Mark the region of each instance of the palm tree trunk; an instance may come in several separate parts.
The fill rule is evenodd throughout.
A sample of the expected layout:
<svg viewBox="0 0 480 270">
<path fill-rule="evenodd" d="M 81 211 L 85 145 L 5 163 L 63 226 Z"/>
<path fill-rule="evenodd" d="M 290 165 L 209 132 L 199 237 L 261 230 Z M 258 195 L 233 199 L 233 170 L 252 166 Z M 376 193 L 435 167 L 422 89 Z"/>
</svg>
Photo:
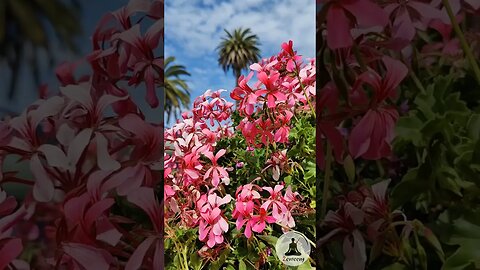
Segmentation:
<svg viewBox="0 0 480 270">
<path fill-rule="evenodd" d="M 236 87 L 240 86 L 239 85 L 239 83 L 238 82 L 241 75 L 241 70 L 234 70 L 234 73 L 236 80 L 235 88 Z M 239 101 L 237 100 L 236 100 L 236 107 L 237 109 L 239 105 Z"/>
</svg>

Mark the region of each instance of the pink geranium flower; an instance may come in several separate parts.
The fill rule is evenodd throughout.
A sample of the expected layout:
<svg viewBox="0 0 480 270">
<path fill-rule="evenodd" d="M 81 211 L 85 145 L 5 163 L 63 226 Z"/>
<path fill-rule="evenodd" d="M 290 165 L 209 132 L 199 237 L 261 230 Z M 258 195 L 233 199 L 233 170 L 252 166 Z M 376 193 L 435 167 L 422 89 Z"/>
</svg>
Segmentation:
<svg viewBox="0 0 480 270">
<path fill-rule="evenodd" d="M 260 208 L 259 211 L 259 215 L 255 215 L 247 222 L 251 224 L 250 225 L 253 231 L 260 233 L 265 229 L 267 223 L 274 223 L 276 222 L 276 218 L 269 216 L 267 212 L 264 208 Z"/>
<path fill-rule="evenodd" d="M 253 200 L 242 201 L 238 201 L 238 197 L 237 196 L 237 201 L 235 204 L 235 208 L 232 217 L 236 219 L 236 226 L 237 230 L 239 230 L 246 224 L 244 235 L 248 238 L 250 238 L 252 234 L 251 230 L 252 230 L 250 219 L 252 218 L 252 216 L 255 204 Z"/>
<path fill-rule="evenodd" d="M 212 163 L 211 167 L 205 172 L 204 178 L 205 180 L 211 178 L 212 180 L 212 184 L 215 188 L 216 187 L 220 184 L 220 181 L 226 184 L 227 186 L 229 183 L 229 176 L 227 171 L 222 167 L 217 164 L 218 160 L 226 153 L 226 149 L 221 149 L 214 156 L 212 152 L 205 152 L 204 155 L 208 157 Z"/>
<path fill-rule="evenodd" d="M 384 57 L 383 61 L 386 67 L 386 74 L 382 77 L 377 73 L 373 71 L 368 71 L 359 76 L 357 80 L 357 86 L 365 83 L 373 87 L 373 96 L 372 100 L 368 105 L 370 108 L 362 118 L 355 126 L 350 134 L 349 147 L 350 152 L 355 158 L 360 157 L 373 160 L 390 155 L 391 149 L 390 144 L 393 139 L 394 133 L 394 127 L 399 115 L 396 109 L 382 104 L 388 98 L 392 99 L 396 97 L 396 90 L 401 81 L 406 77 L 408 70 L 406 66 L 399 61 L 388 57 Z"/>
<path fill-rule="evenodd" d="M 390 17 L 393 18 L 393 38 L 397 40 L 396 43 L 400 43 L 407 45 L 415 37 L 416 29 L 425 30 L 429 22 L 434 19 L 440 19 L 446 23 L 450 23 L 446 13 L 441 11 L 441 10 L 430 3 L 425 3 L 421 1 L 414 1 L 389 1 L 385 8 L 385 10 Z"/>
<path fill-rule="evenodd" d="M 279 73 L 275 71 L 271 71 L 271 73 L 267 75 L 268 74 L 262 71 L 258 74 L 258 78 L 261 83 L 265 86 L 265 89 L 261 89 L 256 91 L 255 93 L 257 96 L 266 95 L 265 98 L 266 99 L 268 108 L 275 108 L 277 102 L 282 102 L 286 100 L 285 94 L 281 92 L 278 86 L 278 81 L 280 77 Z"/>
<path fill-rule="evenodd" d="M 6 192 L 0 189 L 0 269 L 7 269 L 7 266 L 11 263 L 22 253 L 23 247 L 22 240 L 11 236 L 12 228 L 25 216 L 26 210 L 24 206 L 22 206 L 15 211 L 14 211 L 17 205 L 15 198 L 11 196 L 7 196 Z"/>
<path fill-rule="evenodd" d="M 226 197 L 222 198 L 219 197 L 214 193 L 208 195 L 208 200 L 204 194 L 197 203 L 200 209 L 200 213 L 201 219 L 199 225 L 199 240 L 207 242 L 207 246 L 211 248 L 217 244 L 221 244 L 224 240 L 223 233 L 228 231 L 228 224 L 225 218 L 221 214 L 220 206 L 230 202 L 231 198 L 227 195 Z"/>
<path fill-rule="evenodd" d="M 280 220 L 284 217 L 283 216 L 282 214 L 288 211 L 286 207 L 282 201 L 281 190 L 283 190 L 284 186 L 282 185 L 275 185 L 275 188 L 273 189 L 270 187 L 264 187 L 262 188 L 270 193 L 270 197 L 262 204 L 261 208 L 266 209 L 264 210 L 269 210 L 270 207 L 272 207 L 272 215 L 276 220 Z"/>
</svg>

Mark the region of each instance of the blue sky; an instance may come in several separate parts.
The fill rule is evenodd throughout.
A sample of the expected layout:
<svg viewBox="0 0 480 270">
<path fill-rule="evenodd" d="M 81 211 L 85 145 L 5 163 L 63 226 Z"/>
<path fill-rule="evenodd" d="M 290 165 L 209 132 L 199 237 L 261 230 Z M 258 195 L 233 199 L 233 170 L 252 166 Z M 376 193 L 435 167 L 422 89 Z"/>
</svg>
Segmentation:
<svg viewBox="0 0 480 270">
<path fill-rule="evenodd" d="M 177 64 L 185 65 L 191 76 L 186 78 L 191 89 L 191 101 L 209 89 L 215 90 L 220 89 L 232 90 L 235 85 L 235 79 L 231 71 L 226 74 L 217 64 L 217 53 L 215 49 L 224 35 L 224 28 L 230 31 L 239 27 L 249 27 L 259 38 L 262 58 L 270 57 L 280 51 L 282 43 L 291 39 L 294 43 L 294 47 L 303 57 L 313 58 L 315 54 L 315 2 L 311 0 L 165 0 L 165 57 L 175 56 Z M 223 96 L 228 96 L 226 91 Z"/>
</svg>

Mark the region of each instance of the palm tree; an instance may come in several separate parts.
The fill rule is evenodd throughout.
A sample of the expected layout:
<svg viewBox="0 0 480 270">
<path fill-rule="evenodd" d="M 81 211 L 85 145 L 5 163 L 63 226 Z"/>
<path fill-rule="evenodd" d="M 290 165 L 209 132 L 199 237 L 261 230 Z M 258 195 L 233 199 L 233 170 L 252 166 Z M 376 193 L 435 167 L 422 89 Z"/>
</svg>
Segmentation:
<svg viewBox="0 0 480 270">
<path fill-rule="evenodd" d="M 165 111 L 168 115 L 167 122 L 169 122 L 172 114 L 177 118 L 182 108 L 188 107 L 190 100 L 190 95 L 189 88 L 185 80 L 180 77 L 183 76 L 190 76 L 190 73 L 187 72 L 185 66 L 176 64 L 173 64 L 175 57 L 168 57 L 165 61 L 164 79 L 165 89 Z"/>
<path fill-rule="evenodd" d="M 76 0 L 0 0 L 0 60 L 6 60 L 10 70 L 11 74 L 8 97 L 11 100 L 14 96 L 17 80 L 20 74 L 21 66 L 27 60 L 35 81 L 38 85 L 40 84 L 39 63 L 39 55 L 41 48 L 45 51 L 50 63 L 54 64 L 54 59 L 52 47 L 52 40 L 56 37 L 64 47 L 70 51 L 77 52 L 78 50 L 75 46 L 74 39 L 83 32 L 79 23 L 79 2 Z"/>
<path fill-rule="evenodd" d="M 258 47 L 260 44 L 257 35 L 253 34 L 249 28 L 244 29 L 238 28 L 233 31 L 233 34 L 224 29 L 227 36 L 222 38 L 221 42 L 217 48 L 219 54 L 218 63 L 226 73 L 231 68 L 236 78 L 236 83 L 238 86 L 238 80 L 241 75 L 241 71 L 248 69 L 249 65 L 259 61 L 260 57 L 260 50 Z"/>
</svg>

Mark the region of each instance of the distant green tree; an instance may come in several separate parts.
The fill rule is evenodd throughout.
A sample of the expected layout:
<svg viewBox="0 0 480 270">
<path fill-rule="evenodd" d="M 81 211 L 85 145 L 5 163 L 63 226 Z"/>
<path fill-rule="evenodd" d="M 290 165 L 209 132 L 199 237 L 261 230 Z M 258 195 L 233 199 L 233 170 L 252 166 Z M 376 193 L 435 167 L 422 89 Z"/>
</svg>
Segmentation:
<svg viewBox="0 0 480 270">
<path fill-rule="evenodd" d="M 168 115 L 167 120 L 169 123 L 171 115 L 174 115 L 177 119 L 182 110 L 180 109 L 188 107 L 190 100 L 190 91 L 188 86 L 185 80 L 180 76 L 190 76 L 190 73 L 186 71 L 185 66 L 172 63 L 175 61 L 175 57 L 168 57 L 165 61 L 164 79 L 165 85 L 165 111 Z"/>
<path fill-rule="evenodd" d="M 236 84 L 238 84 L 238 80 L 241 75 L 241 70 L 247 70 L 250 64 L 258 62 L 260 58 L 260 49 L 258 48 L 260 44 L 257 35 L 253 34 L 249 28 L 244 29 L 238 28 L 231 33 L 226 30 L 226 37 L 223 37 L 221 43 L 217 46 L 218 54 L 218 62 L 224 71 L 228 72 L 230 68 L 232 69 L 236 80 Z"/>
<path fill-rule="evenodd" d="M 52 47 L 55 36 L 66 49 L 74 52 L 78 51 L 74 43 L 74 38 L 82 33 L 79 16 L 79 11 L 80 7 L 78 1 L 72 0 L 0 0 L 0 60 L 5 59 L 11 71 L 11 75 L 9 86 L 8 99 L 13 100 L 21 66 L 27 62 L 28 66 L 31 70 L 36 84 L 40 85 L 39 62 L 39 52 L 44 49 L 52 65 L 54 61 Z"/>
</svg>

